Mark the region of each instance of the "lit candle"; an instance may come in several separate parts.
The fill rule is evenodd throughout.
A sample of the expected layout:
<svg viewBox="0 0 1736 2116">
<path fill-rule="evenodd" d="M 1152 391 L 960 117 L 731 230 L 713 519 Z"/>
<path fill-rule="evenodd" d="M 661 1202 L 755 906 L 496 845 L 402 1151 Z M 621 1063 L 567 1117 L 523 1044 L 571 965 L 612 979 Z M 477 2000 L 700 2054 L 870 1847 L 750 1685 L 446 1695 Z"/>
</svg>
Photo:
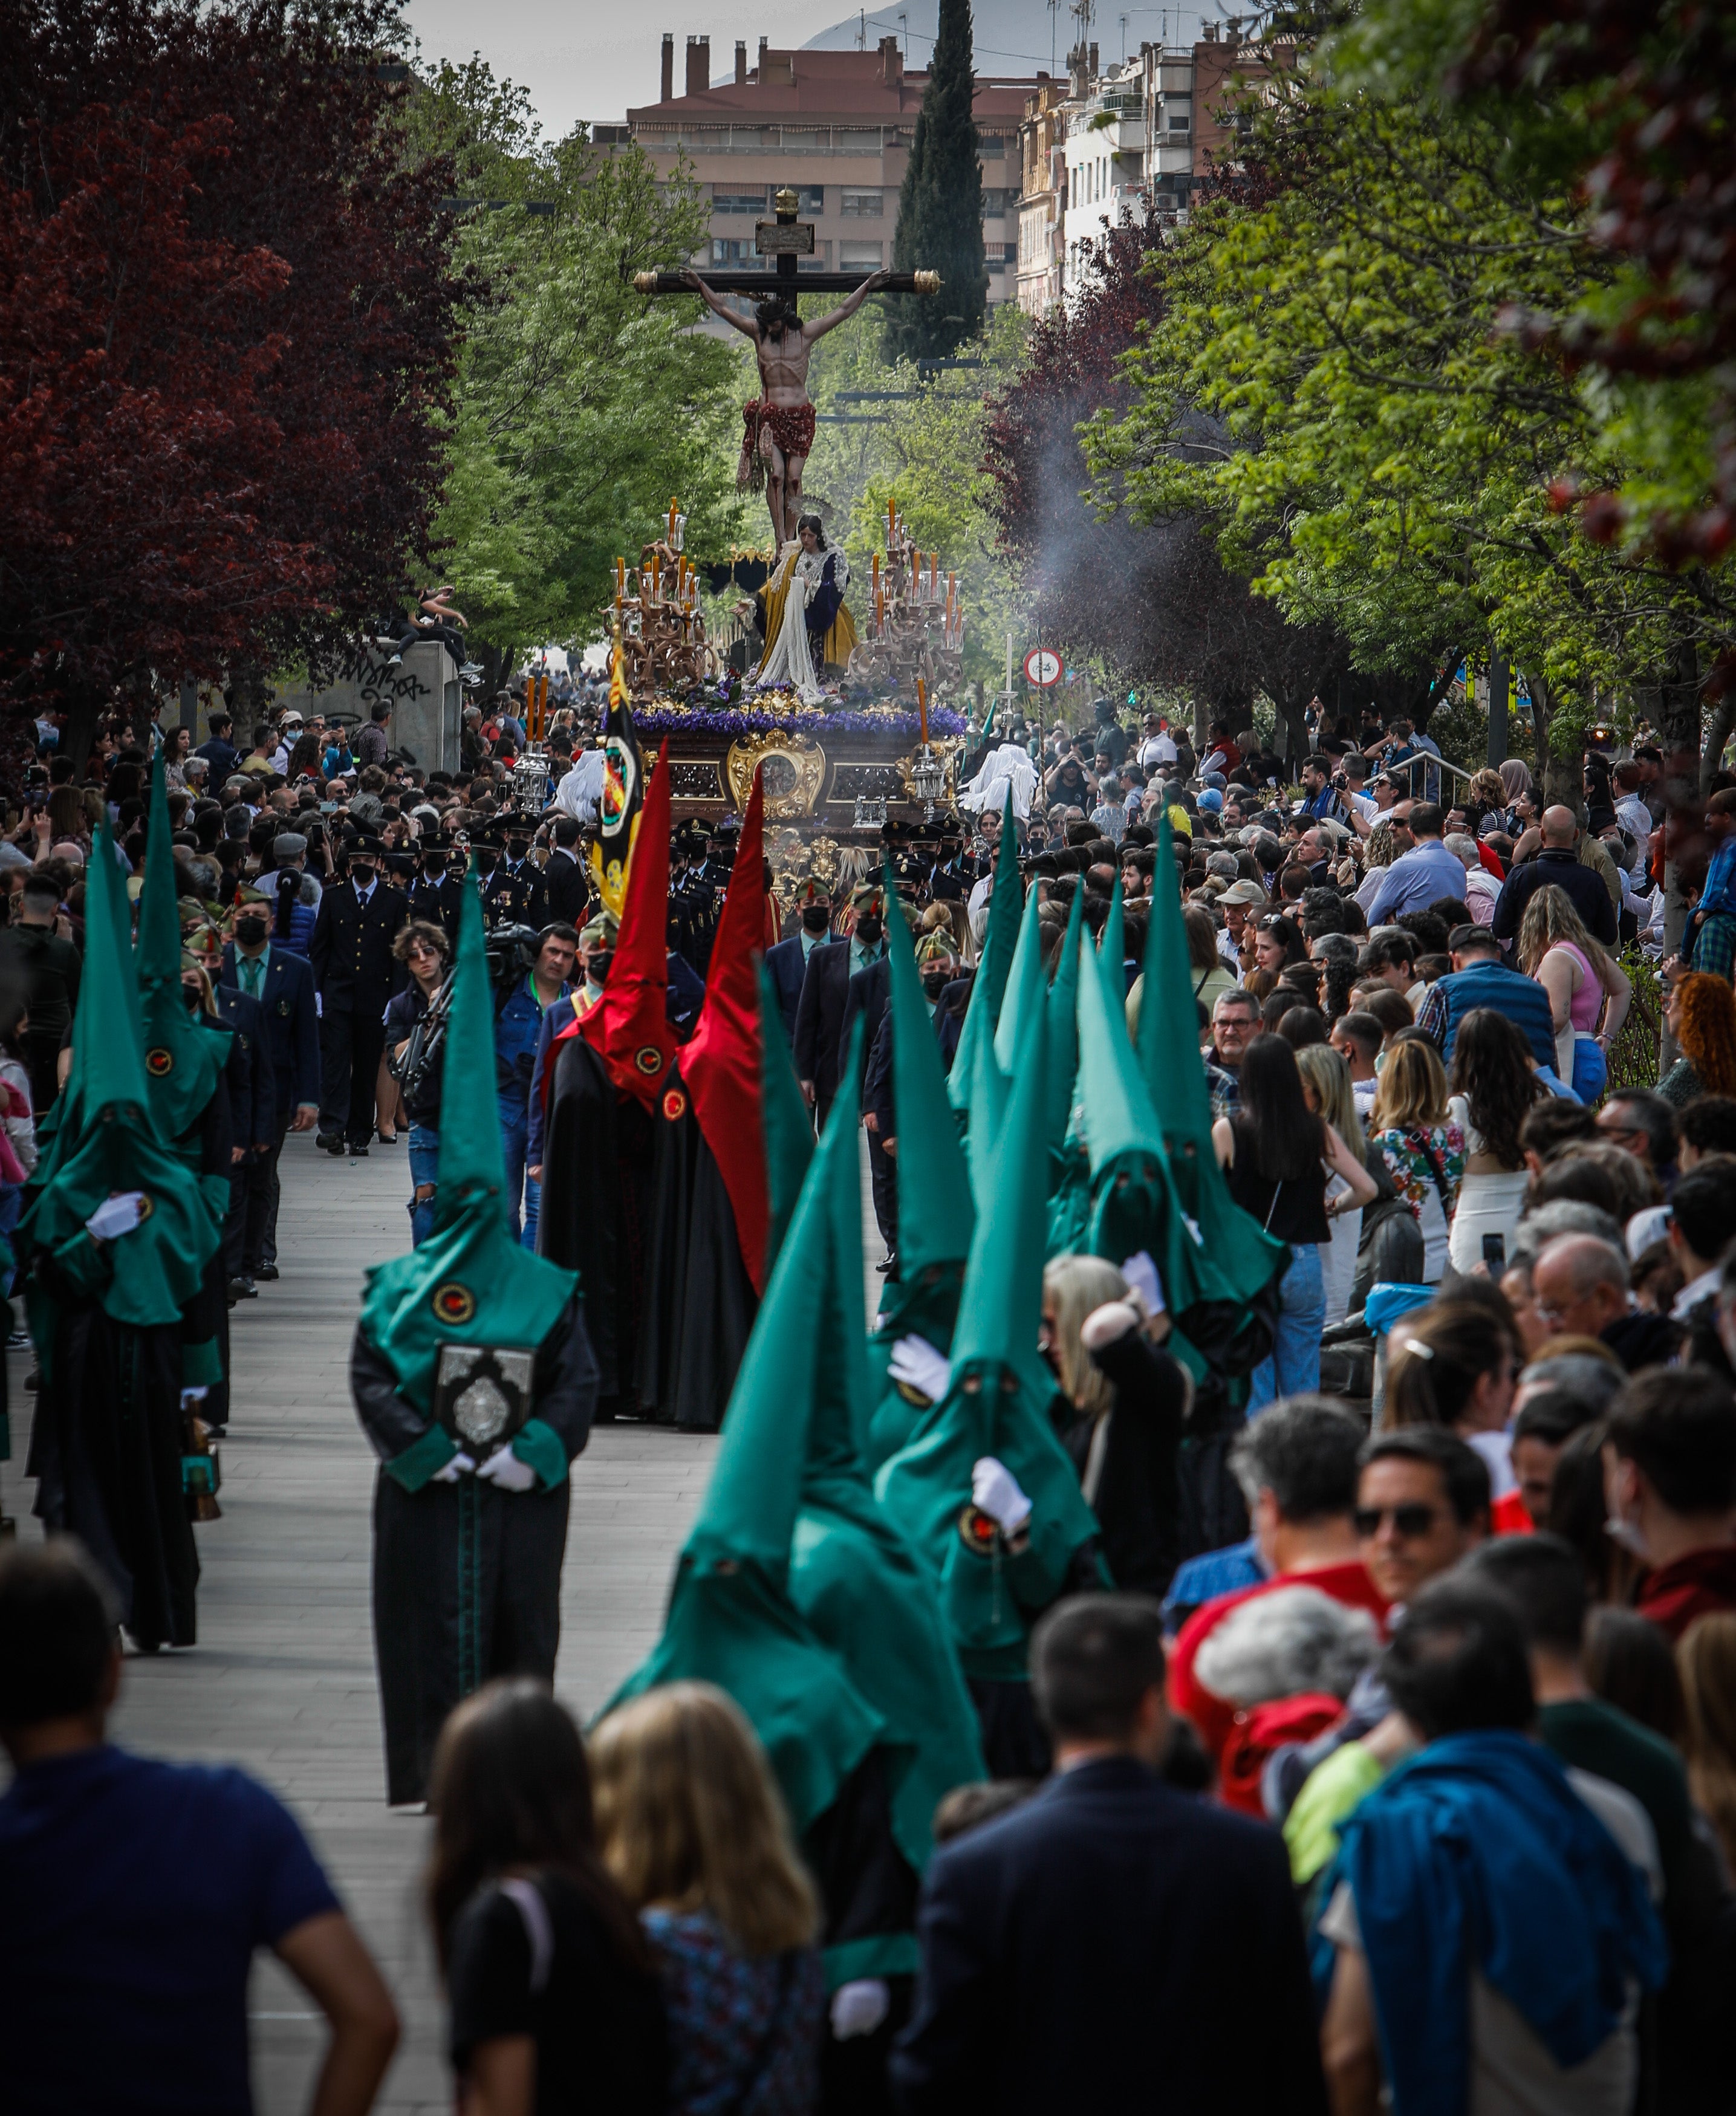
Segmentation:
<svg viewBox="0 0 1736 2116">
<path fill-rule="evenodd" d="M 873 586 L 876 633 L 879 637 L 884 637 L 886 627 L 885 598 L 884 586 L 877 577 Z"/>
<path fill-rule="evenodd" d="M 937 604 L 940 600 L 940 587 L 939 583 L 940 568 L 938 551 L 930 554 L 930 601 Z"/>
<path fill-rule="evenodd" d="M 888 540 L 889 548 L 895 543 L 897 533 L 897 514 L 896 497 L 889 496 L 887 504 Z"/>
<path fill-rule="evenodd" d="M 928 741 L 928 713 L 925 681 L 919 674 L 916 679 L 921 742 L 925 746 Z"/>
<path fill-rule="evenodd" d="M 872 555 L 871 567 L 873 591 L 877 601 L 880 593 L 881 583 L 881 558 L 877 552 Z"/>
<path fill-rule="evenodd" d="M 679 500 L 672 496 L 668 513 L 668 536 L 670 542 L 673 544 L 675 533 L 676 518 L 679 509 Z"/>
</svg>

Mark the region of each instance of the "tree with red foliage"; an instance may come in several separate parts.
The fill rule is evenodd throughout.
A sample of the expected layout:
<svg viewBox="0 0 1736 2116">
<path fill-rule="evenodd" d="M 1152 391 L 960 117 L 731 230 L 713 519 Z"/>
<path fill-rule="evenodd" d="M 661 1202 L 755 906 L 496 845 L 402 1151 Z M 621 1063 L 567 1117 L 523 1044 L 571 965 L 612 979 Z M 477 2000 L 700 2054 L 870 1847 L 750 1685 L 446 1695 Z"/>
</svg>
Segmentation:
<svg viewBox="0 0 1736 2116">
<path fill-rule="evenodd" d="M 997 488 L 997 511 L 1003 545 L 1027 568 L 1044 631 L 1080 654 L 1098 656 L 1123 678 L 1192 692 L 1199 722 L 1223 715 L 1237 728 L 1249 724 L 1256 689 L 1271 699 L 1295 744 L 1306 748 L 1302 715 L 1311 697 L 1333 679 L 1343 661 L 1342 646 L 1328 627 L 1290 625 L 1271 601 L 1256 597 L 1218 558 L 1212 525 L 1186 512 L 1138 526 L 1120 513 L 1106 514 L 1094 497 L 1077 429 L 1095 412 L 1123 412 L 1130 400 L 1121 360 L 1161 309 L 1162 280 L 1150 268 L 1162 250 L 1162 228 L 1155 223 L 1112 227 L 1091 251 L 1086 281 L 1074 300 L 1035 325 L 1025 371 L 991 407 L 988 465 Z"/>
<path fill-rule="evenodd" d="M 255 0 L 226 13 L 143 0 L 0 0 L 0 42 L 9 63 L 0 94 L 0 471 L 10 501 L 0 540 L 0 690 L 13 702 L 67 708 L 66 749 L 83 766 L 97 713 L 121 689 L 145 692 L 185 673 L 233 678 L 297 656 L 328 667 L 371 614 L 398 599 L 411 555 L 425 544 L 442 472 L 439 422 L 453 370 L 457 280 L 446 262 L 451 169 L 440 159 L 407 166 L 394 117 L 403 69 L 375 62 L 396 24 L 375 0 L 305 14 Z"/>
</svg>

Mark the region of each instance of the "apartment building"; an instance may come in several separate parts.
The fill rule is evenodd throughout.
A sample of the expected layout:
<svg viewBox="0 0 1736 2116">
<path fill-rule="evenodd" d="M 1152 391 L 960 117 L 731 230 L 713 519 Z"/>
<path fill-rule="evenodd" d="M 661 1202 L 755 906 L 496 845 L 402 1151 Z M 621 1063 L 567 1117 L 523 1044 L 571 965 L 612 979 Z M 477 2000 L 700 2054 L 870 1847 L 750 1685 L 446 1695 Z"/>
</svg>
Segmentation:
<svg viewBox="0 0 1736 2116">
<path fill-rule="evenodd" d="M 1080 283 L 1086 247 L 1123 219 L 1141 225 L 1150 213 L 1184 221 L 1195 192 L 1213 171 L 1236 159 L 1242 122 L 1227 108 L 1236 82 L 1256 80 L 1270 71 L 1267 54 L 1231 27 L 1226 35 L 1209 22 L 1198 42 L 1188 47 L 1142 44 L 1138 57 L 1104 73 L 1095 44 L 1074 48 L 1066 82 L 1039 78 L 1020 122 L 1017 298 L 1027 312 L 1038 316 L 1068 297 Z"/>
<path fill-rule="evenodd" d="M 897 38 L 883 37 L 875 50 L 773 50 L 763 38 L 751 67 L 745 41 L 735 43 L 732 77 L 712 83 L 709 37 L 687 39 L 684 93 L 675 94 L 675 39 L 663 36 L 660 96 L 654 104 L 629 110 L 624 125 L 592 127 L 599 146 L 637 143 L 665 176 L 684 157 L 711 205 L 708 248 L 694 261 L 719 266 L 755 264 L 755 221 L 771 217 L 775 192 L 785 186 L 798 191 L 802 218 L 815 223 L 815 254 L 801 263 L 807 270 L 870 269 L 891 262 L 898 197 L 928 76 L 905 70 Z M 974 109 L 979 131 L 990 302 L 1015 298 L 1020 127 L 1033 79 L 978 75 Z"/>
</svg>

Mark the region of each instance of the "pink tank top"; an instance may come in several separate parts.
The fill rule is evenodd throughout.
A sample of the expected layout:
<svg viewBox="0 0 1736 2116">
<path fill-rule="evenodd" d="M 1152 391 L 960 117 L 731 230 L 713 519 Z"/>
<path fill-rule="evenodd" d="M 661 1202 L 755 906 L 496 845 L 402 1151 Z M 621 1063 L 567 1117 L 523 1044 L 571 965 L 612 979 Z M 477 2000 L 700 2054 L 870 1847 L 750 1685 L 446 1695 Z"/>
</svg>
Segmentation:
<svg viewBox="0 0 1736 2116">
<path fill-rule="evenodd" d="M 1604 993 L 1596 970 L 1584 952 L 1571 942 L 1563 941 L 1555 944 L 1563 951 L 1568 954 L 1580 967 L 1582 978 L 1570 1002 L 1570 1023 L 1576 1033 L 1592 1033 L 1603 1005 Z"/>
</svg>

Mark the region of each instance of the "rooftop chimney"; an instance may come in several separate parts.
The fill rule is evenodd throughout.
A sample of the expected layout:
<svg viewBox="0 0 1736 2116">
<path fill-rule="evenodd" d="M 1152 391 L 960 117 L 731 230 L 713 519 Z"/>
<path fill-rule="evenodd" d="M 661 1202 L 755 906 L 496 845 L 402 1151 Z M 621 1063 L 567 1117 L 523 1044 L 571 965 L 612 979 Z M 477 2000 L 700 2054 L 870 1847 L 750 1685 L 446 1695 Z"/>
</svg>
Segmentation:
<svg viewBox="0 0 1736 2116">
<path fill-rule="evenodd" d="M 690 96 L 707 93 L 709 88 L 709 37 L 706 36 L 688 36 L 686 51 L 685 94 Z"/>
<path fill-rule="evenodd" d="M 880 39 L 878 47 L 882 81 L 890 85 L 896 85 L 901 83 L 903 76 L 903 58 L 896 35 L 887 35 Z"/>
<path fill-rule="evenodd" d="M 1100 78 L 1099 49 L 1098 44 L 1094 42 L 1089 45 L 1089 77 L 1094 84 Z"/>
<path fill-rule="evenodd" d="M 664 32 L 661 46 L 660 100 L 665 103 L 673 99 L 674 39 L 672 32 Z"/>
<path fill-rule="evenodd" d="M 747 57 L 747 45 L 745 40 L 737 39 L 735 45 L 734 80 L 737 85 L 747 85 L 748 76 Z"/>
<path fill-rule="evenodd" d="M 769 47 L 769 38 L 762 34 L 758 40 L 757 77 L 762 83 L 766 78 L 767 53 Z"/>
</svg>

